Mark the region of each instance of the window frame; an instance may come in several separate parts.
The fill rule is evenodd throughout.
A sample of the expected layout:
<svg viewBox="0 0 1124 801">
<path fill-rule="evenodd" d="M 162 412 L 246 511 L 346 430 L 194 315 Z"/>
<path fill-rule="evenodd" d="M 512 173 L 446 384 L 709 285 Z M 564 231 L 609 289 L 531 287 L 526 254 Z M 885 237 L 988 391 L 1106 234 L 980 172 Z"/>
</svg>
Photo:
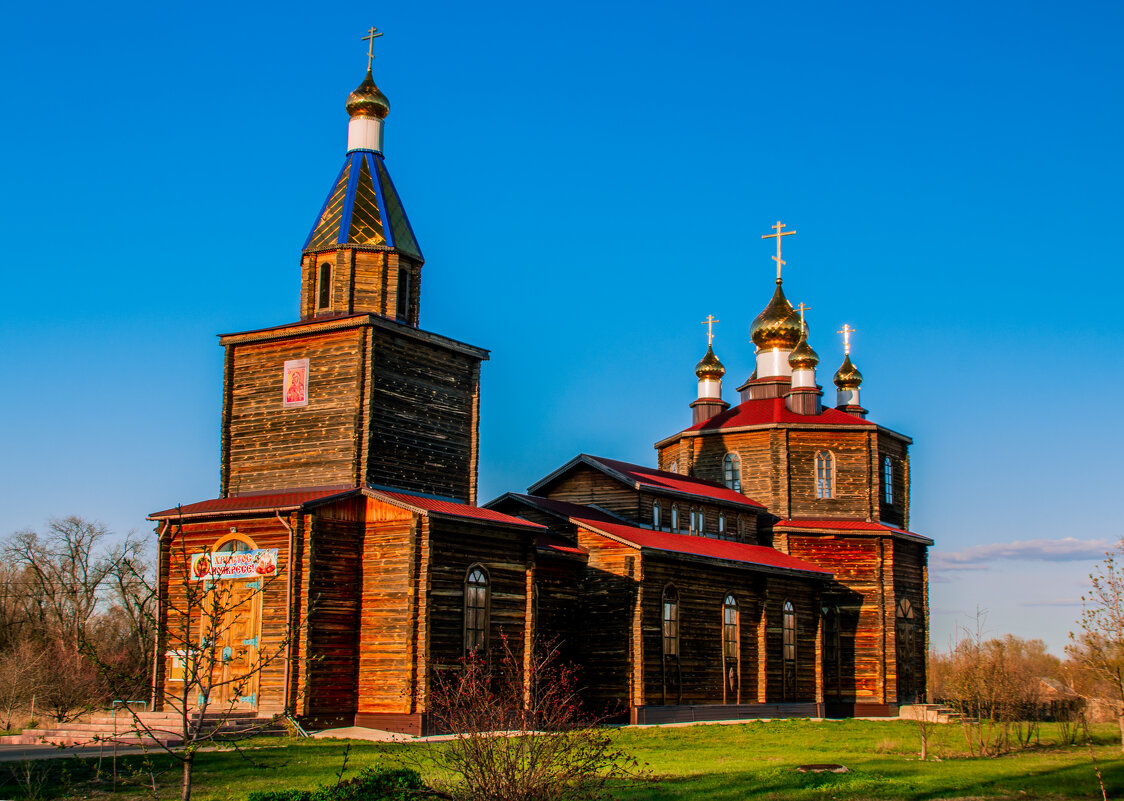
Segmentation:
<svg viewBox="0 0 1124 801">
<path fill-rule="evenodd" d="M 466 570 L 463 582 L 463 640 L 464 652 L 468 654 L 476 650 L 487 651 L 489 643 L 491 582 L 489 573 L 486 567 L 479 563 L 474 563 Z M 470 587 L 483 587 L 483 604 L 470 604 Z M 481 625 L 470 625 L 470 610 L 479 610 L 482 617 Z M 484 578 L 482 583 L 471 581 L 477 572 Z"/>
<path fill-rule="evenodd" d="M 722 648 L 723 658 L 727 661 L 740 661 L 740 609 L 738 605 L 736 595 L 729 591 L 724 597 L 722 612 Z M 733 621 L 730 620 L 730 613 L 732 609 Z"/>
<path fill-rule="evenodd" d="M 789 664 L 795 664 L 797 656 L 797 628 L 795 608 L 790 599 L 784 599 L 782 606 L 782 660 Z"/>
<path fill-rule="evenodd" d="M 816 491 L 816 499 L 821 500 L 835 499 L 836 457 L 831 450 L 824 449 L 816 452 L 814 459 L 814 468 L 813 475 Z"/>
<path fill-rule="evenodd" d="M 318 312 L 332 310 L 332 283 L 333 267 L 330 262 L 324 262 L 319 265 L 316 274 L 316 297 L 315 310 Z"/>
<path fill-rule="evenodd" d="M 883 460 L 883 502 L 888 505 L 893 505 L 893 491 L 894 475 L 893 462 L 889 456 L 885 456 Z"/>
<path fill-rule="evenodd" d="M 661 627 L 662 653 L 665 658 L 678 658 L 680 654 L 680 625 L 679 592 L 673 583 L 665 585 L 661 600 Z"/>
<path fill-rule="evenodd" d="M 670 531 L 673 533 L 679 533 L 680 519 L 679 508 L 677 504 L 672 504 L 671 508 L 670 527 Z"/>
<path fill-rule="evenodd" d="M 395 319 L 401 322 L 409 322 L 410 298 L 410 294 L 412 290 L 412 283 L 413 279 L 412 272 L 408 267 L 399 266 L 398 271 L 396 291 L 396 309 Z M 405 285 L 405 291 L 403 291 L 403 282 Z"/>
<path fill-rule="evenodd" d="M 726 487 L 737 492 L 741 493 L 740 455 L 735 452 L 727 452 L 723 459 L 723 482 Z"/>
<path fill-rule="evenodd" d="M 653 530 L 661 530 L 661 507 L 660 502 L 657 500 L 652 503 L 652 526 Z"/>
</svg>

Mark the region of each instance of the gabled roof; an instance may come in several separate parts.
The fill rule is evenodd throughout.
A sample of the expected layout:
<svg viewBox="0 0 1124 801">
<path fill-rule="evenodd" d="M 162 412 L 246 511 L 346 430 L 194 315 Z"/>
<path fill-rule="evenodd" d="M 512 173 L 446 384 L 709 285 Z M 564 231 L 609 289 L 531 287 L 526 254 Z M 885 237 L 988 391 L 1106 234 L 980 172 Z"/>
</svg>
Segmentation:
<svg viewBox="0 0 1124 801">
<path fill-rule="evenodd" d="M 637 549 L 666 552 L 738 563 L 769 572 L 801 573 L 818 578 L 829 578 L 834 574 L 809 562 L 782 553 L 770 547 L 646 529 L 618 523 L 607 523 L 602 520 L 574 517 L 571 521 L 581 527 Z"/>
<path fill-rule="evenodd" d="M 381 154 L 367 151 L 355 151 L 349 153 L 304 245 L 304 251 L 330 250 L 343 245 L 353 245 L 394 249 L 419 260 L 423 258 L 400 199 L 387 170 Z"/>
<path fill-rule="evenodd" d="M 530 487 L 527 492 L 534 494 L 581 463 L 585 464 L 617 480 L 633 489 L 735 505 L 760 510 L 765 509 L 764 505 L 742 494 L 717 483 L 647 467 L 585 454 L 580 454 L 571 461 Z"/>
<path fill-rule="evenodd" d="M 208 500 L 180 506 L 153 513 L 148 516 L 149 520 L 185 519 L 201 517 L 217 517 L 260 512 L 290 511 L 313 506 L 329 500 L 337 500 L 359 492 L 356 487 L 340 486 L 335 487 L 256 493 Z"/>
<path fill-rule="evenodd" d="M 783 398 L 770 398 L 746 401 L 706 420 L 687 428 L 686 431 L 698 431 L 778 424 L 837 426 L 877 428 L 876 424 L 857 416 L 829 407 L 824 407 L 819 414 L 813 415 L 798 414 L 788 409 Z"/>
<path fill-rule="evenodd" d="M 918 542 L 927 545 L 933 545 L 933 540 L 920 534 L 870 521 L 843 520 L 831 519 L 783 519 L 774 524 L 774 529 L 808 531 L 819 533 L 852 532 L 865 532 L 886 534 Z"/>
<path fill-rule="evenodd" d="M 485 504 L 486 509 L 496 507 L 506 499 L 510 499 L 538 509 L 565 521 L 569 521 L 571 517 L 578 516 L 589 519 L 612 523 L 628 523 L 625 519 L 591 506 L 552 499 L 540 496 L 509 492 Z"/>
<path fill-rule="evenodd" d="M 171 520 L 229 516 L 310 509 L 325 504 L 362 494 L 419 514 L 432 515 L 528 528 L 546 532 L 545 526 L 489 509 L 467 505 L 448 498 L 373 487 L 335 487 L 260 493 L 208 500 L 169 509 L 149 515 L 150 520 Z"/>
</svg>

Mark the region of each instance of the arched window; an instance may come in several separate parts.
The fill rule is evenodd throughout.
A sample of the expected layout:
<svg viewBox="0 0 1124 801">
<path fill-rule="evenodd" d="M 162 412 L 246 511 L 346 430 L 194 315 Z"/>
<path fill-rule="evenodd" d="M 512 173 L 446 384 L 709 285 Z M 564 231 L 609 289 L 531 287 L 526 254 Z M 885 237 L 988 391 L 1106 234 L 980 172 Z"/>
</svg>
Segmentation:
<svg viewBox="0 0 1124 801">
<path fill-rule="evenodd" d="M 815 454 L 816 497 L 820 499 L 829 499 L 834 497 L 833 489 L 834 481 L 834 461 L 833 454 L 829 451 L 820 451 Z"/>
<path fill-rule="evenodd" d="M 723 465 L 724 482 L 727 487 L 737 492 L 741 492 L 740 465 L 740 457 L 735 453 L 727 453 L 724 458 Z"/>
<path fill-rule="evenodd" d="M 886 504 L 893 504 L 893 465 L 890 457 L 886 456 L 883 461 L 883 499 Z"/>
<path fill-rule="evenodd" d="M 331 308 L 331 275 L 332 269 L 330 263 L 324 263 L 319 266 L 318 279 L 317 304 L 317 310 L 325 310 Z"/>
<path fill-rule="evenodd" d="M 487 648 L 489 591 L 488 575 L 482 566 L 477 565 L 470 568 L 466 576 L 464 588 L 464 639 L 466 652 Z"/>
<path fill-rule="evenodd" d="M 661 527 L 661 508 L 659 502 L 655 501 L 652 507 L 652 526 L 654 530 L 659 530 Z"/>
<path fill-rule="evenodd" d="M 783 658 L 785 662 L 795 662 L 796 656 L 796 617 L 794 607 L 791 602 L 786 600 L 783 605 L 783 617 L 782 621 L 783 637 Z"/>
<path fill-rule="evenodd" d="M 704 509 L 699 509 L 697 513 L 697 533 L 702 536 L 706 536 L 706 518 Z"/>
<path fill-rule="evenodd" d="M 670 530 L 675 533 L 678 533 L 679 529 L 679 510 L 677 506 L 673 504 L 671 508 L 671 525 Z"/>
<path fill-rule="evenodd" d="M 668 468 L 668 471 L 674 473 L 679 473 L 677 461 L 672 461 Z"/>
<path fill-rule="evenodd" d="M 720 512 L 718 518 L 718 537 L 725 540 L 727 536 L 726 517 L 724 512 Z"/>
<path fill-rule="evenodd" d="M 663 628 L 663 653 L 665 657 L 677 657 L 679 653 L 679 623 L 678 594 L 676 589 L 673 585 L 669 585 L 664 589 L 662 618 Z"/>
<path fill-rule="evenodd" d="M 739 619 L 737 603 L 735 598 L 732 594 L 728 594 L 725 599 L 723 607 L 723 650 L 725 658 L 729 660 L 736 660 L 739 655 L 739 640 L 738 631 Z"/>
</svg>

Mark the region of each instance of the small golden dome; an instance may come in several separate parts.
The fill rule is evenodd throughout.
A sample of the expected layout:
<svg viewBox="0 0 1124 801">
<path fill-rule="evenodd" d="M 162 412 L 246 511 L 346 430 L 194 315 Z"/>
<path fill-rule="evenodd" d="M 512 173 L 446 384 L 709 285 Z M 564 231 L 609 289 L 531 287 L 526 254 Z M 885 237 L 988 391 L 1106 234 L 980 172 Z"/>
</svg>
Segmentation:
<svg viewBox="0 0 1124 801">
<path fill-rule="evenodd" d="M 695 374 L 700 379 L 710 379 L 714 380 L 721 379 L 725 372 L 725 368 L 713 352 L 712 347 L 708 345 L 708 350 L 696 367 Z"/>
<path fill-rule="evenodd" d="M 800 341 L 789 357 L 789 364 L 793 370 L 810 370 L 815 369 L 819 361 L 818 355 L 807 342 L 806 331 Z"/>
<path fill-rule="evenodd" d="M 776 291 L 766 308 L 756 317 L 750 328 L 750 338 L 759 349 L 768 349 L 793 350 L 802 337 L 802 329 L 800 317 L 785 296 L 778 279 Z"/>
<path fill-rule="evenodd" d="M 375 83 L 370 68 L 362 82 L 348 97 L 346 104 L 346 110 L 351 117 L 361 116 L 382 119 L 386 117 L 389 111 L 389 102 L 385 95 L 379 90 Z"/>
<path fill-rule="evenodd" d="M 840 389 L 857 389 L 861 385 L 863 378 L 862 374 L 853 364 L 850 359 L 848 353 L 845 357 L 840 369 L 835 373 L 834 380 L 835 385 Z"/>
</svg>

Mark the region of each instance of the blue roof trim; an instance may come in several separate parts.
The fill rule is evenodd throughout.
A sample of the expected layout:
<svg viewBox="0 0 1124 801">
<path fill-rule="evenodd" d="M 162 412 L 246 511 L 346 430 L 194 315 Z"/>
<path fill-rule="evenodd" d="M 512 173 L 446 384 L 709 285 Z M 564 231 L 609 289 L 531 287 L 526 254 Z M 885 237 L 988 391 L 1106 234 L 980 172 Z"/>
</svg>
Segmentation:
<svg viewBox="0 0 1124 801">
<path fill-rule="evenodd" d="M 345 157 L 345 161 L 335 179 L 332 183 L 325 201 L 316 217 L 311 230 L 302 248 L 303 251 L 308 248 L 319 224 L 330 202 L 333 192 L 341 177 L 344 171 L 348 167 L 349 159 Z"/>
<path fill-rule="evenodd" d="M 377 195 L 379 213 L 382 223 L 384 237 L 388 247 L 395 247 L 396 245 L 393 229 L 389 219 L 380 178 L 374 159 L 378 155 L 368 152 L 366 156 L 372 179 L 372 183 Z"/>
<path fill-rule="evenodd" d="M 337 244 L 342 245 L 348 242 L 357 184 L 360 171 L 358 161 L 362 159 L 362 154 L 356 153 L 350 155 L 348 159 L 352 167 L 348 176 L 348 182 L 341 216 L 339 233 L 337 239 Z"/>
<path fill-rule="evenodd" d="M 402 216 L 413 240 L 416 248 L 418 257 L 424 262 L 424 257 L 421 250 L 419 241 L 410 223 L 400 196 L 395 187 L 391 176 L 389 170 L 385 168 L 385 162 L 380 153 L 375 155 L 383 166 L 386 177 L 390 185 L 390 189 L 395 195 L 402 212 Z"/>
</svg>

